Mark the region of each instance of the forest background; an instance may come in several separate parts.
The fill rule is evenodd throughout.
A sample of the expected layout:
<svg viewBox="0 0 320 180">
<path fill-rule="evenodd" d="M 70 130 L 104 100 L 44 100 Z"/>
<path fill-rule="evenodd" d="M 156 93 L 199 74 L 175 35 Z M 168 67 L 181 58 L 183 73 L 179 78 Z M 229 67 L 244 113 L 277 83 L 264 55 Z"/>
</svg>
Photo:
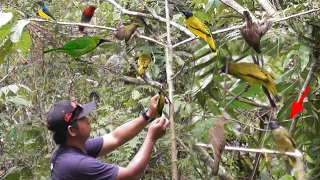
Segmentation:
<svg viewBox="0 0 320 180">
<path fill-rule="evenodd" d="M 66 0 L 62 1 L 56 0 L 44 1 L 52 14 L 60 22 L 56 24 L 39 20 L 35 1 L 13 0 L 1 0 L 1 10 L 0 34 L 0 179 L 49 179 L 50 173 L 49 160 L 55 145 L 45 124 L 47 112 L 53 104 L 63 99 L 69 99 L 84 103 L 90 101 L 89 94 L 95 91 L 101 98 L 95 111 L 91 114 L 93 130 L 91 136 L 98 136 L 109 132 L 118 126 L 138 116 L 140 111 L 147 106 L 150 98 L 162 88 L 167 93 L 172 105 L 166 105 L 164 111 L 170 119 L 170 132 L 158 142 L 142 179 L 211 179 L 212 152 L 210 148 L 200 146 L 195 143 L 209 143 L 209 130 L 218 118 L 225 112 L 238 121 L 230 121 L 225 127 L 227 139 L 227 146 L 238 146 L 246 148 L 259 148 L 276 149 L 270 137 L 270 132 L 260 131 L 268 128 L 263 125 L 263 121 L 274 119 L 278 121 L 292 133 L 297 147 L 303 154 L 307 179 L 320 179 L 320 86 L 320 65 L 319 56 L 320 34 L 319 10 L 320 2 L 308 0 L 255 0 L 190 0 L 186 1 L 178 0 L 159 1 L 147 0 L 100 0 L 90 1 Z M 102 44 L 94 51 L 85 57 L 94 61 L 93 65 L 75 61 L 62 53 L 43 54 L 43 50 L 53 47 L 60 46 L 73 39 L 84 36 L 74 24 L 79 22 L 84 8 L 90 4 L 98 7 L 90 24 L 99 26 L 85 28 L 89 35 L 99 35 L 111 40 L 115 29 L 121 25 L 136 22 L 142 25 L 138 29 L 139 35 L 126 47 L 120 42 Z M 224 150 L 219 175 L 219 179 L 293 179 L 282 156 L 275 156 L 271 159 L 255 153 Z M 246 87 L 247 83 L 219 73 L 222 66 L 228 61 L 252 62 L 255 58 L 263 57 L 264 67 L 275 76 L 276 87 L 283 99 L 273 110 L 260 86 L 254 86 L 233 101 L 233 97 Z M 238 28 L 244 23 L 242 13 L 245 8 L 252 13 L 254 19 L 274 18 L 274 24 L 261 40 L 262 55 L 258 55 L 243 39 Z M 209 27 L 212 32 L 217 47 L 218 55 L 213 57 L 206 43 L 201 39 L 195 39 L 193 34 L 185 28 L 185 18 L 180 11 L 191 8 L 197 17 Z M 101 159 L 101 161 L 126 166 L 142 144 L 147 131 L 143 132 L 116 151 Z M 136 60 L 142 52 L 152 54 L 152 60 L 146 72 L 145 80 L 136 80 Z M 310 85 L 311 90 L 305 100 L 303 112 L 293 119 L 289 118 L 292 101 L 297 101 L 304 89 Z M 166 23 L 166 7 L 170 18 L 170 27 Z M 313 9 L 313 12 L 302 13 Z"/>
</svg>

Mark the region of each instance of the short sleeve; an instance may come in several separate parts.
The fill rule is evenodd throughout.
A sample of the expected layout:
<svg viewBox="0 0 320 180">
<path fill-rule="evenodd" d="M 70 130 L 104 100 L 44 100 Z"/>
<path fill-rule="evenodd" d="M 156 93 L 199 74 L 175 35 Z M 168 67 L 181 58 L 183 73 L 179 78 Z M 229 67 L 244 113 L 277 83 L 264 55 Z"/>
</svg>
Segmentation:
<svg viewBox="0 0 320 180">
<path fill-rule="evenodd" d="M 85 146 L 85 150 L 88 155 L 92 157 L 96 158 L 100 152 L 103 146 L 103 137 L 95 137 L 97 138 L 92 138 L 87 140 Z"/>
<path fill-rule="evenodd" d="M 85 179 L 104 180 L 114 180 L 118 174 L 119 168 L 118 166 L 111 164 L 102 163 L 99 161 L 95 159 L 90 157 L 85 157 L 87 158 L 83 158 L 79 163 L 76 170 L 78 178 L 76 179 Z"/>
</svg>

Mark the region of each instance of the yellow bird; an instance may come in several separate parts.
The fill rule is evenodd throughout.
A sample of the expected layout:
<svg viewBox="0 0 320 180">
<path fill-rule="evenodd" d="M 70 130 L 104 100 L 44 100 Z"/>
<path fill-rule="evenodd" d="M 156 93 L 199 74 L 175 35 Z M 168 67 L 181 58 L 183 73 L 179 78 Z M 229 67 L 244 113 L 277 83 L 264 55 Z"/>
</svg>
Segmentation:
<svg viewBox="0 0 320 180">
<path fill-rule="evenodd" d="M 141 54 L 139 58 L 138 59 L 138 77 L 136 78 L 141 79 L 141 77 L 145 72 L 145 70 L 148 66 L 151 60 L 151 58 L 149 54 Z"/>
<path fill-rule="evenodd" d="M 47 7 L 46 7 L 42 1 L 37 1 L 38 5 L 39 5 L 38 8 L 38 12 L 40 17 L 45 20 L 52 21 L 56 21 L 56 20 L 53 16 L 49 11 Z"/>
<path fill-rule="evenodd" d="M 273 96 L 276 100 L 277 102 L 281 102 L 281 98 L 278 94 L 275 85 L 274 81 L 274 77 L 267 71 L 258 65 L 253 63 L 241 62 L 239 63 L 230 63 L 229 65 L 228 74 L 230 74 L 249 83 L 250 86 L 256 85 L 258 84 L 264 86 Z M 225 73 L 226 71 L 226 66 L 221 67 L 221 73 Z"/>
<path fill-rule="evenodd" d="M 271 130 L 273 139 L 275 144 L 280 151 L 296 152 L 295 151 L 295 145 L 292 139 L 287 130 L 280 125 L 279 122 L 275 121 L 266 122 L 266 124 L 268 124 Z M 292 166 L 295 167 L 296 167 L 296 162 L 297 162 L 296 158 L 292 157 L 289 157 L 289 160 Z"/>
<path fill-rule="evenodd" d="M 196 17 L 194 15 L 193 17 L 193 12 L 189 10 L 185 10 L 181 12 L 185 15 L 186 19 L 186 25 L 189 30 L 194 34 L 199 37 L 203 38 L 206 41 L 214 55 L 215 57 L 217 54 L 216 49 L 212 35 L 208 27 Z"/>
<path fill-rule="evenodd" d="M 157 111 L 159 116 L 162 116 L 162 112 L 164 107 L 165 101 L 165 95 L 160 91 L 159 90 L 159 94 L 157 106 Z"/>
</svg>

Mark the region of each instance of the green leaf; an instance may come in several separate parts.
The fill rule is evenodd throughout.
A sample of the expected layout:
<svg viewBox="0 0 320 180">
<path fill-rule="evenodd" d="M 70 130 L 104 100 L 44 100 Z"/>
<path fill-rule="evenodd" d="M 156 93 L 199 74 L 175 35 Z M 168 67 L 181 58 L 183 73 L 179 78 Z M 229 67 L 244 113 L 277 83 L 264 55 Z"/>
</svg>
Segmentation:
<svg viewBox="0 0 320 180">
<path fill-rule="evenodd" d="M 305 46 L 306 45 L 301 45 L 299 49 L 299 53 L 298 54 L 301 60 L 301 70 L 303 71 L 306 67 L 308 65 L 309 59 L 309 54 L 310 50 L 309 47 Z"/>
<path fill-rule="evenodd" d="M 11 23 L 7 24 L 0 28 L 0 41 L 4 39 L 5 37 L 11 33 L 11 29 L 13 25 L 14 24 Z"/>
<path fill-rule="evenodd" d="M 11 30 L 12 34 L 10 35 L 10 39 L 13 43 L 17 43 L 20 39 L 21 35 L 23 31 L 23 28 L 28 24 L 29 24 L 30 21 L 23 20 L 19 20 L 17 24 L 14 26 L 13 26 Z"/>
<path fill-rule="evenodd" d="M 9 85 L 8 87 L 10 90 L 11 91 L 15 94 L 17 94 L 17 93 L 19 89 L 20 88 L 16 85 Z"/>
<path fill-rule="evenodd" d="M 207 13 L 209 9 L 210 9 L 213 4 L 215 0 L 208 0 L 208 3 L 205 4 L 205 12 Z"/>
<path fill-rule="evenodd" d="M 24 54 L 26 54 L 30 47 L 32 42 L 31 38 L 28 32 L 24 31 L 22 34 L 20 41 L 15 44 L 15 48 L 18 50 L 19 50 Z"/>
<path fill-rule="evenodd" d="M 278 121 L 282 122 L 283 121 L 289 119 L 289 117 L 291 110 L 292 106 L 292 102 L 297 98 L 294 96 L 292 97 L 291 97 L 285 101 L 285 103 L 279 112 L 277 116 Z"/>
<path fill-rule="evenodd" d="M 0 63 L 1 65 L 4 61 L 6 56 L 11 53 L 12 47 L 13 47 L 13 43 L 8 39 L 0 48 Z"/>
<path fill-rule="evenodd" d="M 12 18 L 13 17 L 13 13 L 9 12 L 5 13 L 4 12 L 0 12 L 0 28 L 4 25 L 8 23 Z"/>
<path fill-rule="evenodd" d="M 12 97 L 6 99 L 6 101 L 13 103 L 17 105 L 21 105 L 30 106 L 32 105 L 31 102 L 25 99 L 23 99 L 25 98 L 19 95 L 16 96 Z"/>
</svg>

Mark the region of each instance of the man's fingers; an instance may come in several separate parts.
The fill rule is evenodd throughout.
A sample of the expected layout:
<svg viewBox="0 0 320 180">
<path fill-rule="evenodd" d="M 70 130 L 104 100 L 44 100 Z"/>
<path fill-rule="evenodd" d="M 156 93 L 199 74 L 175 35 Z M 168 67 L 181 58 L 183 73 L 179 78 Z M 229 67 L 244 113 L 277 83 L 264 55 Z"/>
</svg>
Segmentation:
<svg viewBox="0 0 320 180">
<path fill-rule="evenodd" d="M 163 126 L 162 125 L 162 130 L 166 130 L 167 127 L 170 122 L 168 119 L 165 119 L 165 122 Z"/>
<path fill-rule="evenodd" d="M 159 118 L 159 120 L 158 125 L 162 127 L 165 123 L 165 119 L 161 118 Z"/>
<path fill-rule="evenodd" d="M 150 99 L 153 101 L 157 101 L 159 96 L 157 95 L 159 94 L 157 94 Z"/>
</svg>

